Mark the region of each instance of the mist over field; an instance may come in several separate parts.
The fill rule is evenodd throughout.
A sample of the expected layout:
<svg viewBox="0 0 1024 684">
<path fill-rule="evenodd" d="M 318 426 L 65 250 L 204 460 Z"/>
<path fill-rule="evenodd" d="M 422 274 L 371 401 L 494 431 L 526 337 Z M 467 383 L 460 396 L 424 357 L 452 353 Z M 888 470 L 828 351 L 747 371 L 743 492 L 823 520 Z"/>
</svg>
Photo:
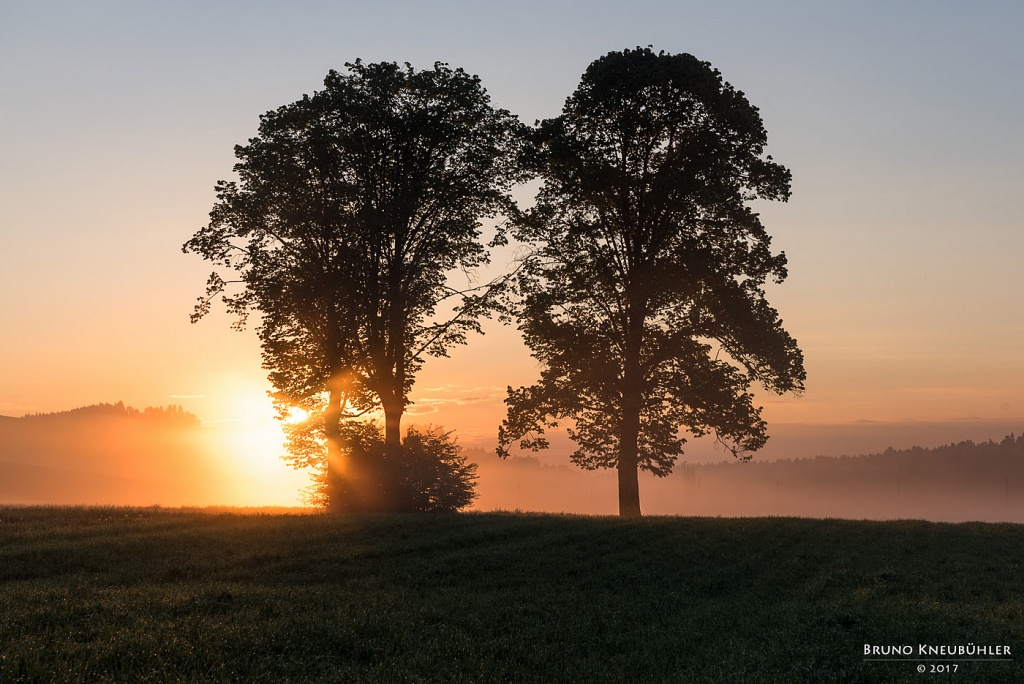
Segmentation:
<svg viewBox="0 0 1024 684">
<path fill-rule="evenodd" d="M 708 441 L 695 441 L 669 477 L 640 476 L 643 512 L 648 515 L 833 517 L 861 519 L 917 518 L 938 521 L 1024 521 L 1024 443 L 1020 425 L 976 422 L 901 425 L 868 423 L 842 426 L 778 426 L 768 446 L 748 463 L 740 463 Z M 203 426 L 193 414 L 160 409 L 136 410 L 117 404 L 24 418 L 0 417 L 0 504 L 216 506 L 253 506 L 281 503 L 264 498 L 272 485 L 287 489 L 285 478 L 296 474 L 282 464 L 275 472 L 260 467 L 237 439 L 245 429 Z M 464 448 L 468 459 L 478 464 L 477 498 L 472 510 L 512 510 L 612 515 L 618 511 L 615 471 L 584 471 L 569 463 L 570 442 L 556 438 L 550 451 L 499 459 L 493 451 L 471 443 Z"/>
<path fill-rule="evenodd" d="M 1024 426 L 1011 422 L 979 421 L 949 421 L 932 423 L 859 423 L 843 425 L 809 425 L 781 424 L 770 428 L 771 440 L 749 462 L 741 463 L 708 439 L 691 441 L 672 474 L 661 479 L 642 472 L 640 486 L 644 514 L 655 515 L 828 517 L 877 520 L 913 518 L 941 521 L 995 521 L 1024 522 L 1024 448 L 1020 439 Z M 471 458 L 480 464 L 479 508 L 614 515 L 617 509 L 615 471 L 584 471 L 571 465 L 566 455 L 572 450 L 571 442 L 554 438 L 551 450 L 500 462 L 478 447 L 469 451 Z"/>
<path fill-rule="evenodd" d="M 253 457 L 246 468 L 246 426 L 203 426 L 196 416 L 182 411 L 157 409 L 136 410 L 118 403 L 90 406 L 60 413 L 21 417 L 0 417 L 0 504 L 34 505 L 39 504 L 79 505 L 184 506 L 280 504 L 280 501 L 259 500 L 281 476 L 266 472 Z"/>
<path fill-rule="evenodd" d="M 640 483 L 644 515 L 667 515 L 739 517 L 781 516 L 886 520 L 893 519 L 920 519 L 951 522 L 976 521 L 1024 522 L 1024 444 L 1017 438 L 1012 445 L 996 443 L 953 445 L 932 450 L 920 449 L 852 457 L 827 457 L 742 463 L 684 464 L 665 479 L 642 474 Z M 544 465 L 537 458 L 521 457 L 500 464 L 481 458 L 479 496 L 474 508 L 615 515 L 617 506 L 615 473 L 610 471 L 585 472 L 573 467 Z"/>
</svg>

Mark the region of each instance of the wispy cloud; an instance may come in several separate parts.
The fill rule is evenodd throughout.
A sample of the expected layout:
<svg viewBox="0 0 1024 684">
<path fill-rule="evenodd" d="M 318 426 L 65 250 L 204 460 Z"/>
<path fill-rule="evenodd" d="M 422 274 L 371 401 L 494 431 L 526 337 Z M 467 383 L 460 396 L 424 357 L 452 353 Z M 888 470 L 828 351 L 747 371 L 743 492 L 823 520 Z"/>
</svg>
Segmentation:
<svg viewBox="0 0 1024 684">
<path fill-rule="evenodd" d="M 421 416 L 436 413 L 446 406 L 463 406 L 489 402 L 503 399 L 506 391 L 504 387 L 492 386 L 464 387 L 451 384 L 437 387 L 427 388 L 422 391 L 429 392 L 433 395 L 416 397 L 412 406 L 408 407 L 407 414 L 414 416 Z"/>
</svg>

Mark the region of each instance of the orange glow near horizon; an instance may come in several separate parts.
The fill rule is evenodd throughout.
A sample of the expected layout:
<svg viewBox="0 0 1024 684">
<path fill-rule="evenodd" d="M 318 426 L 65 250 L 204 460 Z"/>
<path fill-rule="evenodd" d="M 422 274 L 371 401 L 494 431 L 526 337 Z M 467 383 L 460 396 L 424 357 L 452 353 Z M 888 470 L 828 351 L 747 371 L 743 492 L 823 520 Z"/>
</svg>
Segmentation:
<svg viewBox="0 0 1024 684">
<path fill-rule="evenodd" d="M 284 436 L 279 421 L 263 419 L 234 424 L 228 427 L 207 428 L 218 455 L 235 474 L 235 488 L 231 493 L 232 505 L 256 506 L 261 505 L 292 506 L 304 505 L 301 499 L 301 492 L 309 483 L 308 474 L 289 467 L 281 458 L 284 453 Z"/>
<path fill-rule="evenodd" d="M 928 374 L 924 357 L 915 361 L 909 352 L 894 359 L 863 358 L 855 364 L 812 334 L 802 335 L 799 324 L 793 326 L 808 359 L 809 384 L 804 396 L 757 394 L 769 427 L 770 442 L 754 459 L 869 453 L 889 447 L 934 446 L 964 439 L 985 440 L 1024 430 L 1024 387 L 1020 375 L 1002 364 L 999 376 L 989 369 L 1000 364 L 987 360 L 942 376 Z M 217 326 L 224 321 L 213 321 L 185 330 L 199 338 L 219 340 L 202 351 L 218 360 L 200 364 L 187 358 L 155 367 L 147 363 L 133 380 L 109 386 L 80 379 L 72 392 L 43 383 L 35 385 L 36 398 L 22 411 L 0 410 L 7 415 L 68 410 L 83 405 L 122 400 L 134 408 L 178 403 L 204 421 L 202 445 L 196 447 L 207 462 L 212 482 L 191 499 L 168 487 L 166 498 L 138 500 L 139 504 L 187 505 L 302 506 L 302 492 L 309 484 L 308 473 L 292 469 L 283 461 L 285 424 L 305 418 L 305 412 L 295 408 L 284 421 L 279 420 L 267 392 L 271 388 L 260 365 L 258 342 L 251 331 L 241 334 Z M 505 387 L 532 384 L 540 372 L 513 329 L 489 323 L 486 334 L 452 350 L 451 358 L 429 358 L 414 384 L 402 428 L 415 424 L 450 430 L 464 449 L 484 449 L 483 459 L 491 461 L 498 428 L 505 416 Z M 689 441 L 683 463 L 728 461 L 726 455 L 697 440 Z M 568 466 L 569 442 L 553 434 L 553 448 L 538 455 L 543 463 Z M 60 395 L 68 404 L 43 404 L 45 398 Z M 508 503 L 493 493 L 500 483 L 490 482 L 489 499 Z M 875 363 L 887 371 L 885 376 L 868 373 Z M 165 388 L 163 394 L 143 391 L 150 387 Z M 124 364 L 134 368 L 130 355 L 125 354 Z"/>
<path fill-rule="evenodd" d="M 302 505 L 301 492 L 309 484 L 308 473 L 294 470 L 283 461 L 285 437 L 283 426 L 266 391 L 261 391 L 258 381 L 244 382 L 236 378 L 222 384 L 224 398 L 212 407 L 219 415 L 228 417 L 203 423 L 215 447 L 214 452 L 236 475 L 237 484 L 231 495 L 236 505 L 266 505 L 295 506 Z M 306 417 L 306 412 L 298 408 L 292 408 L 285 422 L 298 422 Z"/>
</svg>

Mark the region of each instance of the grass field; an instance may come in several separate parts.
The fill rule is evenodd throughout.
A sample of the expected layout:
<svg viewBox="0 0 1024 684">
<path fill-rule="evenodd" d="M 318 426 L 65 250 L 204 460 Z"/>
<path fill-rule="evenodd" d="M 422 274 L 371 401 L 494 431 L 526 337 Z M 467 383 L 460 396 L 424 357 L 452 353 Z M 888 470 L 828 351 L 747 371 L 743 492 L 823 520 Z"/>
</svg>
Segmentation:
<svg viewBox="0 0 1024 684">
<path fill-rule="evenodd" d="M 394 516 L 258 515 L 153 509 L 0 508 L 0 682 L 326 681 L 439 682 L 749 682 L 1024 681 L 1024 611 L 1024 526 L 787 519 L 648 518 L 636 520 L 498 513 Z M 1008 646 L 1009 661 L 929 661 L 916 655 L 900 662 L 865 662 L 864 644 L 887 646 Z"/>
</svg>

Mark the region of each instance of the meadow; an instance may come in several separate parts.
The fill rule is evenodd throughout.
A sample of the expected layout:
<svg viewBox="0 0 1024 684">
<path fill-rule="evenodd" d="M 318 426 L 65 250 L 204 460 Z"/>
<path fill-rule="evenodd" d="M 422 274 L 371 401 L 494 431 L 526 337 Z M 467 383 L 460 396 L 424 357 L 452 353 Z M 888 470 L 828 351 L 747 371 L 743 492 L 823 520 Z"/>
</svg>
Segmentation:
<svg viewBox="0 0 1024 684">
<path fill-rule="evenodd" d="M 0 507 L 0 682 L 779 682 L 1024 681 L 1024 526 L 1014 524 L 890 522 L 780 518 L 619 518 L 497 513 L 346 516 L 259 514 L 184 509 Z M 917 655 L 919 646 L 1007 646 L 1011 655 L 970 660 Z M 894 660 L 865 661 L 865 645 L 911 647 L 915 655 Z"/>
</svg>

